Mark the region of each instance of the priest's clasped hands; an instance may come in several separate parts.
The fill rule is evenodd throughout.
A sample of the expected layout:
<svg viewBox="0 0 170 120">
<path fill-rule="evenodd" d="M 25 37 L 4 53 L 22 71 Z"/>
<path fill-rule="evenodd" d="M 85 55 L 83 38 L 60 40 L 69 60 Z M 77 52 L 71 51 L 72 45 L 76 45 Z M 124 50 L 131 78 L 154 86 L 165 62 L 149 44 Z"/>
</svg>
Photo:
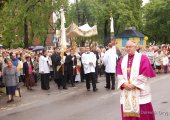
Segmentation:
<svg viewBox="0 0 170 120">
<path fill-rule="evenodd" d="M 123 85 L 124 89 L 129 90 L 131 90 L 136 89 L 136 86 L 132 85 L 134 84 L 124 83 Z"/>
</svg>

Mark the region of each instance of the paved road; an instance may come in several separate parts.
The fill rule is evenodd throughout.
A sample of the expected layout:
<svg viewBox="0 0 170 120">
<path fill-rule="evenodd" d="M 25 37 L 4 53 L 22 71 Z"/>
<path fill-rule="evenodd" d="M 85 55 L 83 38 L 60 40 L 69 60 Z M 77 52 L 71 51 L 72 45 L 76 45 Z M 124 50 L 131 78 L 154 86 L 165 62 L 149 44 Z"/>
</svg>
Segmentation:
<svg viewBox="0 0 170 120">
<path fill-rule="evenodd" d="M 79 85 L 75 88 L 71 88 L 70 90 L 64 91 L 52 90 L 54 91 L 45 92 L 41 94 L 36 93 L 36 95 L 33 94 L 35 93 L 31 93 L 32 95 L 26 103 L 19 105 L 10 109 L 0 111 L 0 120 L 121 120 L 120 108 L 119 101 L 119 96 L 120 92 L 117 90 L 113 91 L 104 89 L 105 81 L 104 83 L 104 78 L 101 78 L 99 84 L 97 84 L 99 89 L 99 91 L 94 93 L 93 91 L 87 92 L 85 88 L 84 84 Z M 150 80 L 152 89 L 153 100 L 153 104 L 155 111 L 157 120 L 170 120 L 170 93 L 169 95 L 170 89 L 170 74 L 168 75 L 161 75 L 154 79 Z"/>
</svg>

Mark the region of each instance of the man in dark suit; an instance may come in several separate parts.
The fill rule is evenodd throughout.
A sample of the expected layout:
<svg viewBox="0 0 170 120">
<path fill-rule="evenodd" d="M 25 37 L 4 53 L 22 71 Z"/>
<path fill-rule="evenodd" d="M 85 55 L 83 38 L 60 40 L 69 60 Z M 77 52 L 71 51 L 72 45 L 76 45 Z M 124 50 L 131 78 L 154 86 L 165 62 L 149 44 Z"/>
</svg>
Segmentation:
<svg viewBox="0 0 170 120">
<path fill-rule="evenodd" d="M 61 57 L 59 53 L 58 54 L 59 49 L 58 48 L 54 48 L 54 51 L 51 57 L 53 70 L 54 70 L 54 80 L 55 82 L 58 86 L 59 89 L 62 84 L 62 79 L 59 79 L 59 71 L 57 71 L 57 67 L 61 65 L 60 60 L 61 62 Z"/>
<path fill-rule="evenodd" d="M 64 69 L 66 69 L 65 72 L 66 70 L 65 75 L 66 76 L 68 77 L 66 78 L 72 85 L 73 88 L 75 86 L 75 82 L 76 70 L 77 60 L 75 54 L 74 56 L 74 52 L 72 48 L 70 51 L 70 55 L 67 55 L 66 57 L 65 64 L 67 68 Z"/>
<path fill-rule="evenodd" d="M 95 73 L 96 83 L 98 83 L 98 72 L 99 66 L 98 65 L 99 55 L 97 49 L 96 51 L 96 46 L 94 46 L 96 45 L 92 46 L 92 51 L 96 56 L 96 62 Z"/>
</svg>

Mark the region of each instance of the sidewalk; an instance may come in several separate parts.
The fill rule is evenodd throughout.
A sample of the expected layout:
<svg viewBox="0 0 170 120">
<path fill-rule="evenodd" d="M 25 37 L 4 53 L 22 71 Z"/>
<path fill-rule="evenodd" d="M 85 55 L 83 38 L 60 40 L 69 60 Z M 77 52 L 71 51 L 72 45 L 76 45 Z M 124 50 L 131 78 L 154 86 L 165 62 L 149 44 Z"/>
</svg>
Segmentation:
<svg viewBox="0 0 170 120">
<path fill-rule="evenodd" d="M 27 105 L 36 103 L 43 99 L 48 98 L 48 96 L 53 95 L 57 95 L 66 94 L 70 92 L 76 90 L 74 89 L 78 89 L 82 88 L 85 89 L 85 82 L 81 83 L 82 82 L 76 83 L 76 87 L 69 87 L 72 85 L 68 85 L 68 90 L 62 90 L 64 89 L 59 90 L 57 86 L 54 82 L 55 81 L 50 81 L 50 90 L 44 91 L 45 90 L 41 90 L 40 82 L 37 83 L 37 86 L 33 87 L 33 90 L 31 91 L 27 90 L 27 88 L 26 87 L 22 85 L 21 88 L 21 93 L 22 97 L 15 97 L 14 99 L 15 101 L 11 103 L 7 103 L 7 95 L 4 93 L 0 93 L 0 112 L 6 110 L 10 110 L 20 106 L 25 106 Z"/>
<path fill-rule="evenodd" d="M 0 93 L 0 112 L 5 111 L 11 110 L 17 108 L 22 108 L 22 107 L 40 104 L 43 102 L 47 102 L 47 104 L 49 100 L 53 99 L 54 95 L 60 98 L 59 96 L 63 95 L 70 94 L 70 95 L 77 91 L 86 91 L 86 83 L 84 82 L 80 82 L 75 84 L 75 87 L 71 87 L 70 83 L 68 86 L 68 90 L 64 90 L 64 89 L 59 90 L 55 82 L 54 81 L 50 81 L 50 90 L 45 90 L 47 91 L 41 90 L 40 80 L 39 82 L 38 80 L 37 86 L 34 86 L 32 91 L 27 90 L 27 88 L 26 87 L 22 85 L 21 88 L 21 93 L 22 97 L 16 97 L 14 98 L 14 102 L 10 103 L 7 103 L 7 95 L 4 93 Z M 97 87 L 101 86 L 104 90 L 105 82 L 105 77 L 103 76 L 98 78 L 99 83 L 97 83 Z"/>
</svg>

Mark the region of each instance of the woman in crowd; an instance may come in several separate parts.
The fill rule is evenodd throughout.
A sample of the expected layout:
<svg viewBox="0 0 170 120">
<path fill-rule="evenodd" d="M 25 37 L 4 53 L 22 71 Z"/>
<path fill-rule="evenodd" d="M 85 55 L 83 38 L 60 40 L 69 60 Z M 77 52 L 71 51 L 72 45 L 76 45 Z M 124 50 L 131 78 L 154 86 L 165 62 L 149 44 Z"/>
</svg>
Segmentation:
<svg viewBox="0 0 170 120">
<path fill-rule="evenodd" d="M 157 71 L 155 72 L 160 73 L 161 73 L 161 70 L 162 58 L 161 50 L 157 50 L 159 51 L 155 53 L 155 59 L 154 57 L 155 61 L 156 69 Z"/>
<path fill-rule="evenodd" d="M 26 86 L 28 90 L 32 90 L 32 86 L 33 87 L 35 82 L 34 81 L 33 68 L 33 64 L 31 60 L 30 56 L 27 56 L 26 58 L 26 62 L 24 62 L 23 67 L 23 72 L 25 76 L 26 82 Z"/>
<path fill-rule="evenodd" d="M 3 81 L 6 87 L 6 92 L 8 96 L 8 100 L 7 103 L 13 102 L 14 101 L 14 97 L 17 84 L 19 82 L 18 78 L 17 69 L 14 65 L 13 67 L 12 61 L 9 59 L 6 60 L 7 63 L 7 67 L 4 68 L 3 73 Z"/>
<path fill-rule="evenodd" d="M 162 61 L 164 69 L 164 73 L 167 73 L 168 72 L 168 68 L 169 60 L 167 55 L 165 53 L 162 58 Z"/>
<path fill-rule="evenodd" d="M 37 84 L 38 81 L 40 81 L 39 66 L 39 57 L 37 55 L 34 59 L 33 63 L 34 69 L 34 73 L 35 83 Z"/>
<path fill-rule="evenodd" d="M 2 73 L 3 63 L 3 59 L 1 55 L 0 57 L 0 92 L 2 92 L 2 88 L 4 87 L 2 79 Z"/>
</svg>

